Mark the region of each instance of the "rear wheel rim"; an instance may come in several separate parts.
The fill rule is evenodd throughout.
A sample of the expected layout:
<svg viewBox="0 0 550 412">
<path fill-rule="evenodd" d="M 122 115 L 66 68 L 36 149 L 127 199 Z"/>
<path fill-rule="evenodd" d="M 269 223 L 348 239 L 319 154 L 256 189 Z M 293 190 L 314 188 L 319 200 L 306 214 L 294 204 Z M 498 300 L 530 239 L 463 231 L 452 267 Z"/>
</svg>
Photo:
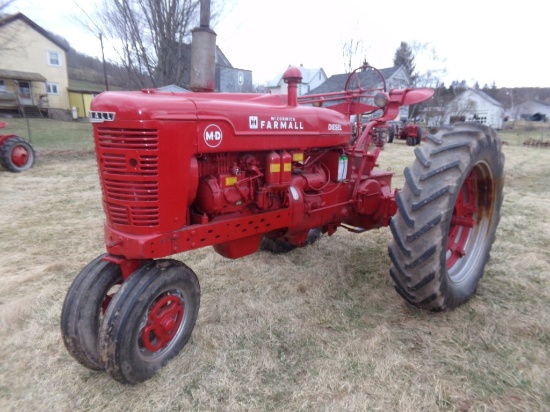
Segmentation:
<svg viewBox="0 0 550 412">
<path fill-rule="evenodd" d="M 24 166 L 28 163 L 29 159 L 29 153 L 27 149 L 23 146 L 22 145 L 18 145 L 13 148 L 13 149 L 10 157 L 12 162 L 15 166 L 20 168 Z"/>
<path fill-rule="evenodd" d="M 488 229 L 490 225 L 494 208 L 494 179 L 490 167 L 484 162 L 477 163 L 466 178 L 458 193 L 453 210 L 447 239 L 446 252 L 446 266 L 451 282 L 459 284 L 466 280 L 471 273 L 475 273 L 474 269 L 483 259 L 485 245 L 488 240 L 489 233 Z"/>
</svg>

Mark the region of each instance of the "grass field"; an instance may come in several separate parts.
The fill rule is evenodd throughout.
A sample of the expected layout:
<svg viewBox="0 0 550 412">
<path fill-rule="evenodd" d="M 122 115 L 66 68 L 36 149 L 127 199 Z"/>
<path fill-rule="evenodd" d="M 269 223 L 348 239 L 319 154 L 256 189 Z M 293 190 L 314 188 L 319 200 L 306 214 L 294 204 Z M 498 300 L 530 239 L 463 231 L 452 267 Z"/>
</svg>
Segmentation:
<svg viewBox="0 0 550 412">
<path fill-rule="evenodd" d="M 280 256 L 262 252 L 233 261 L 220 257 L 210 247 L 175 256 L 190 266 L 198 275 L 202 288 L 201 308 L 192 339 L 183 352 L 147 382 L 136 386 L 122 386 L 104 373 L 88 371 L 71 358 L 62 344 L 59 323 L 61 308 L 66 291 L 79 270 L 104 250 L 100 193 L 89 124 L 34 121 L 32 139 L 38 154 L 34 168 L 18 175 L 0 170 L 0 335 L 4 344 L 0 356 L 0 411 L 266 411 L 362 411 L 369 410 L 392 411 L 550 411 L 550 217 L 547 211 L 550 199 L 550 150 L 524 147 L 522 131 L 503 131 L 506 179 L 502 217 L 490 261 L 475 297 L 456 311 L 434 314 L 408 307 L 391 287 L 387 249 L 391 234 L 387 228 L 358 235 L 339 230 L 333 237 L 324 236 L 315 245 Z M 385 147 L 379 167 L 396 171 L 395 187 L 403 185 L 402 169 L 413 161 L 413 149 L 398 141 Z M 24 121 L 14 119 L 9 126 L 22 131 L 26 128 Z"/>
</svg>

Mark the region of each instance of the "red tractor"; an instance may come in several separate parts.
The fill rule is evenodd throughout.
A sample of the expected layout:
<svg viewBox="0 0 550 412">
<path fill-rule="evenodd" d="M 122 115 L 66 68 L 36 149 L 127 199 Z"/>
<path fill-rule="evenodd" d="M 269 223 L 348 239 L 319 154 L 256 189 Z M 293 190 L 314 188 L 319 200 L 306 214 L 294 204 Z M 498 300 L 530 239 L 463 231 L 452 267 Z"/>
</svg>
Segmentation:
<svg viewBox="0 0 550 412">
<path fill-rule="evenodd" d="M 398 122 L 390 122 L 390 129 L 388 139 L 388 143 L 392 143 L 395 138 L 402 140 L 406 140 L 406 144 L 409 146 L 413 146 L 421 144 L 422 139 L 422 131 L 421 127 L 416 124 L 410 123 L 403 119 Z"/>
<path fill-rule="evenodd" d="M 19 172 L 27 170 L 33 166 L 35 157 L 34 150 L 30 142 L 16 135 L 0 135 L 0 163 L 4 169 L 13 172 Z M 3 128 L 7 126 L 7 122 L 0 122 L 0 128 Z"/>
<path fill-rule="evenodd" d="M 68 290 L 62 310 L 61 326 L 64 342 L 70 354 L 83 365 L 94 370 L 104 370 L 119 382 L 134 384 L 147 379 L 186 345 L 194 328 L 200 301 L 199 280 L 189 266 L 168 256 L 211 245 L 223 257 L 235 259 L 263 249 L 282 251 L 312 243 L 320 233 L 331 235 L 338 229 L 360 232 L 390 225 L 393 237 L 389 250 L 391 260 L 390 275 L 399 294 L 414 306 L 434 311 L 452 309 L 471 298 L 483 273 L 496 232 L 503 196 L 503 158 L 500 140 L 492 129 L 476 124 L 461 124 L 428 137 L 425 146 L 415 149 L 416 159 L 404 172 L 406 183 L 401 191 L 391 188 L 392 172 L 377 169 L 377 160 L 400 106 L 426 101 L 433 93 L 430 89 L 386 90 L 385 86 L 373 89 L 354 88 L 331 94 L 297 97 L 297 88 L 302 76 L 297 68 L 289 68 L 283 77 L 288 84 L 288 95 L 189 93 L 174 93 L 145 90 L 138 92 L 104 92 L 95 98 L 90 111 L 106 221 L 104 227 L 106 251 L 83 268 Z M 379 111 L 383 113 L 363 127 L 352 128 L 350 116 Z"/>
</svg>

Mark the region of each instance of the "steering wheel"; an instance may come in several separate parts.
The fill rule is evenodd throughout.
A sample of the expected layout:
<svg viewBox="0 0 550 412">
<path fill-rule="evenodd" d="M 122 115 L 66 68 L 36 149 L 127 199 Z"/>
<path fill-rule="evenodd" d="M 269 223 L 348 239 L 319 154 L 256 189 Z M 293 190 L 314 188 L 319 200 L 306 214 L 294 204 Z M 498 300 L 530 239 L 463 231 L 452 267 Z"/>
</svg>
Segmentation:
<svg viewBox="0 0 550 412">
<path fill-rule="evenodd" d="M 347 78 L 345 83 L 344 90 L 348 91 L 351 84 L 352 78 L 356 80 L 357 84 L 357 89 L 364 92 L 370 92 L 381 91 L 385 92 L 387 91 L 386 87 L 386 83 L 384 78 L 381 72 L 377 69 L 368 65 L 364 65 L 358 68 L 357 68 L 350 73 Z M 365 71 L 370 70 L 374 71 L 379 78 L 382 84 L 382 87 L 363 89 L 361 87 L 358 71 Z M 374 97 L 374 95 L 365 94 L 364 97 Z"/>
<path fill-rule="evenodd" d="M 354 100 L 359 103 L 362 100 L 374 100 L 375 95 L 379 92 L 386 92 L 387 89 L 384 77 L 378 69 L 368 65 L 364 65 L 350 72 L 347 78 L 344 87 L 344 91 L 352 95 Z M 383 87 L 376 87 L 364 89 L 361 86 L 359 72 L 363 72 L 367 70 L 371 70 L 377 75 Z M 371 114 L 376 112 L 379 108 L 372 104 L 368 104 L 374 109 L 369 111 L 365 111 L 361 114 Z M 373 78 L 373 83 L 375 83 L 376 77 Z M 351 89 L 354 85 L 355 89 Z"/>
</svg>

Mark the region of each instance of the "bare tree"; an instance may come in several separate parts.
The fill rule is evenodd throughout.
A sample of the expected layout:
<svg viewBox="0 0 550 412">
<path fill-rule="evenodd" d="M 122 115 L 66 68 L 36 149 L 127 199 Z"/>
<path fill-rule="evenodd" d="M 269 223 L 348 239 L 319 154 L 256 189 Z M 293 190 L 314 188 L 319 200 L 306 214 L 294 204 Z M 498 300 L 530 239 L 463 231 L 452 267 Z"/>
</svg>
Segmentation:
<svg viewBox="0 0 550 412">
<path fill-rule="evenodd" d="M 437 88 L 442 84 L 441 79 L 447 74 L 446 63 L 446 59 L 440 55 L 432 45 L 427 43 L 412 42 L 411 47 L 420 66 L 427 67 L 423 70 L 418 70 L 415 87 L 428 87 Z"/>
<path fill-rule="evenodd" d="M 364 55 L 364 46 L 362 40 L 357 40 L 352 39 L 345 41 L 342 45 L 342 55 L 344 63 L 344 73 L 350 73 L 362 64 L 361 62 L 356 62 L 357 55 L 362 55 L 363 62 L 366 62 L 366 58 Z"/>
<path fill-rule="evenodd" d="M 0 36 L 0 51 L 7 52 L 8 50 L 12 50 L 12 42 L 17 34 L 13 28 L 8 30 L 4 29 Z M 6 17 L 6 9 L 16 0 L 0 0 L 0 21 Z"/>
<path fill-rule="evenodd" d="M 0 17 L 4 14 L 5 10 L 9 6 L 16 1 L 14 0 L 3 0 L 1 1 L 0 2 Z"/>
<path fill-rule="evenodd" d="M 189 66 L 190 54 L 189 44 L 192 29 L 198 25 L 200 9 L 200 0 L 105 0 L 98 16 L 101 20 L 106 35 L 117 45 L 116 49 L 120 62 L 127 70 L 131 79 L 136 87 L 156 87 L 169 84 L 186 85 L 186 72 Z"/>
<path fill-rule="evenodd" d="M 431 126 L 440 126 L 444 118 L 444 110 L 443 108 L 448 100 L 445 86 L 441 80 L 446 74 L 446 63 L 444 58 L 439 55 L 433 46 L 429 43 L 412 42 L 408 47 L 414 59 L 413 61 L 415 70 L 411 85 L 414 87 L 428 87 L 434 89 L 434 96 L 427 101 L 411 106 L 410 111 L 410 116 L 416 118 L 418 114 L 422 112 Z"/>
<path fill-rule="evenodd" d="M 471 114 L 476 112 L 477 108 L 477 103 L 471 99 L 460 101 L 456 101 L 450 104 L 446 108 L 446 116 L 451 114 L 451 124 L 455 121 L 467 121 L 467 115 Z"/>
</svg>

